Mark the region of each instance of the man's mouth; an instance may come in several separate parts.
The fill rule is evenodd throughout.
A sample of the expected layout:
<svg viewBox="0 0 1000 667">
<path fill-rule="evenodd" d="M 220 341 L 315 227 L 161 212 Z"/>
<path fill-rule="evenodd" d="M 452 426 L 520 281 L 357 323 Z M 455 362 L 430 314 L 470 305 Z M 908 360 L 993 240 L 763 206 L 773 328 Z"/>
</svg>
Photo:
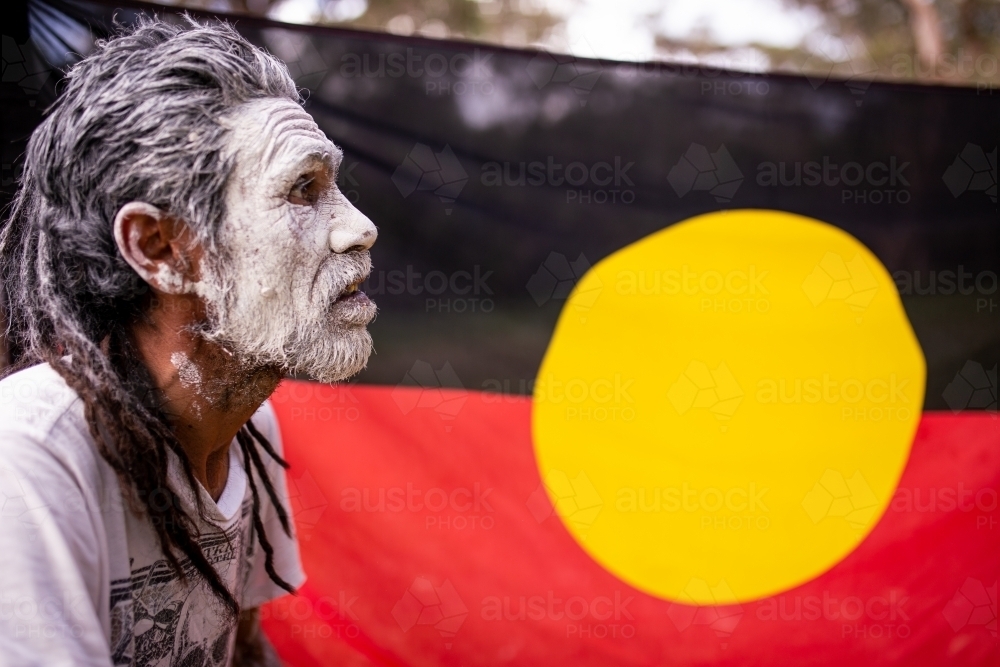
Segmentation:
<svg viewBox="0 0 1000 667">
<path fill-rule="evenodd" d="M 331 304 L 328 312 L 336 327 L 365 327 L 376 315 L 376 306 L 360 288 L 361 284 L 368 278 L 368 272 L 359 272 L 349 278 L 354 278 L 353 282 L 347 284 Z"/>
<path fill-rule="evenodd" d="M 336 300 L 338 302 L 342 302 L 351 299 L 358 299 L 362 298 L 367 299 L 367 295 L 358 289 L 363 280 L 357 280 L 346 287 L 341 293 Z"/>
</svg>

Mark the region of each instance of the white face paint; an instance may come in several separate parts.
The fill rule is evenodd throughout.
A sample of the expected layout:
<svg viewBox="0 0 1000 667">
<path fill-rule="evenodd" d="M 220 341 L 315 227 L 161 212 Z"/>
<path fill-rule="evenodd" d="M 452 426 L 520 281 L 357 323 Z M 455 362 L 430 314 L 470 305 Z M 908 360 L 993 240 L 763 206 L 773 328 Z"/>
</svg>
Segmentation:
<svg viewBox="0 0 1000 667">
<path fill-rule="evenodd" d="M 170 358 L 172 364 L 177 369 L 179 381 L 184 388 L 194 388 L 197 394 L 201 392 L 201 373 L 199 367 L 195 364 L 182 352 L 173 352 Z"/>
<path fill-rule="evenodd" d="M 194 398 L 190 405 L 195 416 L 200 417 L 202 413 L 202 401 L 205 397 L 203 391 L 201 369 L 182 352 L 173 352 L 170 358 L 171 363 L 177 370 L 178 378 L 182 387 L 192 389 L 194 394 Z"/>
<path fill-rule="evenodd" d="M 210 323 L 206 336 L 252 367 L 279 366 L 285 374 L 303 374 L 324 382 L 341 381 L 363 369 L 373 347 L 366 326 L 375 317 L 376 307 L 357 287 L 371 270 L 368 250 L 378 234 L 373 224 L 345 198 L 334 182 L 343 155 L 299 105 L 285 99 L 264 99 L 248 102 L 225 121 L 231 128 L 229 148 L 236 165 L 227 190 L 227 213 L 218 237 L 220 258 L 208 257 L 203 264 L 203 278 L 194 288 L 208 306 Z"/>
</svg>

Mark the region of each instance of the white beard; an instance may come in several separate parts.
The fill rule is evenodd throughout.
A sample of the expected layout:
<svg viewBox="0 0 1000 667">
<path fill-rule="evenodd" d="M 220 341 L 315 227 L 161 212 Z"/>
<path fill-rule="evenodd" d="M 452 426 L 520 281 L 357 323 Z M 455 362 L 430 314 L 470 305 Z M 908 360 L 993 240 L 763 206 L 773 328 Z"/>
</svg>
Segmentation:
<svg viewBox="0 0 1000 667">
<path fill-rule="evenodd" d="M 366 279 L 372 265 L 367 250 L 334 249 L 333 232 L 362 240 L 361 232 L 375 233 L 374 225 L 341 194 L 332 180 L 313 205 L 292 205 L 286 195 L 302 168 L 302 154 L 340 153 L 302 109 L 290 100 L 266 99 L 247 102 L 228 121 L 233 128 L 229 146 L 237 163 L 226 193 L 226 214 L 215 246 L 221 250 L 208 252 L 202 263 L 201 280 L 193 285 L 193 291 L 202 297 L 209 313 L 201 337 L 218 344 L 246 369 L 276 368 L 285 376 L 306 376 L 322 382 L 342 381 L 363 369 L 372 350 L 372 340 L 365 327 L 376 315 L 376 306 L 361 293 L 344 299 L 345 289 Z"/>
<path fill-rule="evenodd" d="M 372 338 L 365 327 L 375 316 L 375 305 L 364 297 L 362 302 L 336 301 L 339 294 L 349 285 L 367 276 L 371 268 L 368 252 L 328 255 L 310 291 L 310 285 L 296 279 L 290 266 L 285 276 L 273 276 L 283 287 L 272 287 L 269 295 L 262 294 L 260 269 L 237 260 L 230 270 L 225 269 L 226 260 L 215 262 L 222 270 L 208 271 L 198 290 L 208 307 L 208 320 L 199 332 L 201 337 L 219 345 L 232 354 L 240 365 L 248 369 L 275 367 L 285 376 L 305 376 L 324 383 L 342 381 L 358 373 L 365 367 L 372 350 Z M 258 264 L 269 265 L 273 264 L 256 257 Z"/>
</svg>

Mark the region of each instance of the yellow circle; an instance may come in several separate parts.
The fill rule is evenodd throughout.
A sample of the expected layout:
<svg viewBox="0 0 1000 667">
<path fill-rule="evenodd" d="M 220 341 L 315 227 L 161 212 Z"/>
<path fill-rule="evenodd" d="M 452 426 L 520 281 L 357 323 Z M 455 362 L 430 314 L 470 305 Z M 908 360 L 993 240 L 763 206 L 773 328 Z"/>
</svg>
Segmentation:
<svg viewBox="0 0 1000 667">
<path fill-rule="evenodd" d="M 862 542 L 887 507 L 902 472 L 923 405 L 925 361 L 888 272 L 871 252 L 846 232 L 809 218 L 776 211 L 741 210 L 706 214 L 657 232 L 599 262 L 580 280 L 564 307 L 535 384 L 532 429 L 541 475 L 557 513 L 580 544 L 597 562 L 628 583 L 657 597 L 702 604 L 750 601 L 789 589 L 826 571 Z"/>
</svg>

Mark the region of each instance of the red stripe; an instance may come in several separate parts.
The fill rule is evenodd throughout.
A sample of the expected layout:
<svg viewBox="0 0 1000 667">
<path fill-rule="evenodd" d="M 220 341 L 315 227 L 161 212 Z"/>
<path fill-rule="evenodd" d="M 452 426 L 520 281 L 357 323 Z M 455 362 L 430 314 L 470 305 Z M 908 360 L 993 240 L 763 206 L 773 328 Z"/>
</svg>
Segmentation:
<svg viewBox="0 0 1000 667">
<path fill-rule="evenodd" d="M 530 400 L 451 390 L 419 394 L 419 390 L 364 386 L 340 389 L 303 383 L 285 383 L 274 397 L 289 462 L 296 516 L 309 583 L 297 613 L 267 619 L 266 627 L 288 664 L 440 664 L 595 665 L 618 664 L 820 664 L 885 665 L 996 664 L 996 587 L 1000 534 L 996 495 L 1000 482 L 1000 428 L 994 414 L 924 414 L 895 502 L 866 541 L 828 573 L 775 599 L 726 609 L 677 606 L 632 589 L 592 562 L 554 516 L 538 522 L 525 504 L 540 482 L 530 441 Z M 401 625 L 391 612 L 418 576 L 439 587 L 448 579 L 468 612 L 452 637 L 435 630 L 435 608 Z M 489 620 L 490 600 L 508 598 L 510 614 L 517 616 L 521 597 L 539 596 L 544 602 L 525 611 L 541 620 Z M 970 611 L 959 591 L 975 596 L 992 586 L 993 604 Z M 572 613 L 598 601 L 583 619 L 572 621 L 565 614 L 568 599 Z M 904 500 L 917 491 L 920 505 L 907 510 Z M 368 508 L 349 505 L 357 495 Z M 769 619 L 772 609 L 787 618 Z"/>
</svg>

